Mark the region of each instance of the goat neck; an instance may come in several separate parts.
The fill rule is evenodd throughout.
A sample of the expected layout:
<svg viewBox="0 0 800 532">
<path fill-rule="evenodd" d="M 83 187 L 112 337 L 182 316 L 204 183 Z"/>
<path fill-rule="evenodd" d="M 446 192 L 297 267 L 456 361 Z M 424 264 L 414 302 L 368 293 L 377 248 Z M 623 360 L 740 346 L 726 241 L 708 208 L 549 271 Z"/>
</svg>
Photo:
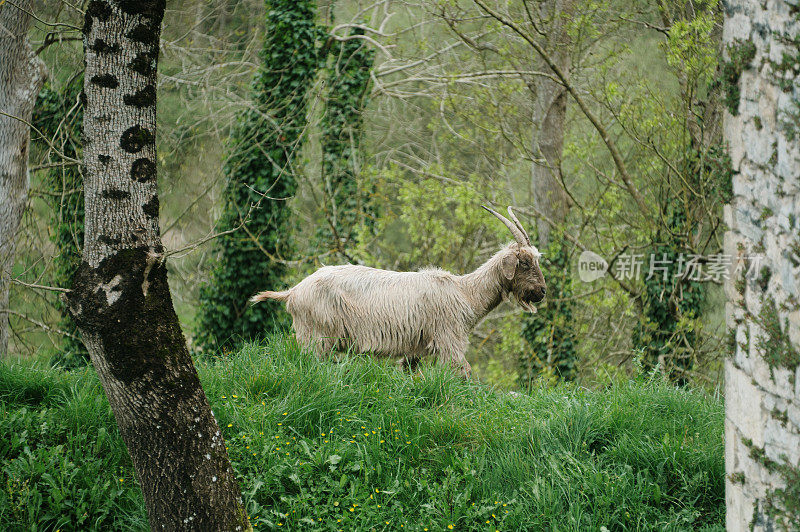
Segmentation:
<svg viewBox="0 0 800 532">
<path fill-rule="evenodd" d="M 473 272 L 458 277 L 458 283 L 473 311 L 474 321 L 469 326 L 473 326 L 497 306 L 498 306 L 510 289 L 510 282 L 503 275 L 501 269 L 502 258 L 508 251 L 508 247 L 497 253 Z"/>
</svg>

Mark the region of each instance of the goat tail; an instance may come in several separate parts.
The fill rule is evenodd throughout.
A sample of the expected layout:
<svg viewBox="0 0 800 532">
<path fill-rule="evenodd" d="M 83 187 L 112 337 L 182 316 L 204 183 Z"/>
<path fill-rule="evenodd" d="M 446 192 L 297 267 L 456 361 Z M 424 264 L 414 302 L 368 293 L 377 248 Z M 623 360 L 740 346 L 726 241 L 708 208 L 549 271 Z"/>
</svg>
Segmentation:
<svg viewBox="0 0 800 532">
<path fill-rule="evenodd" d="M 270 300 L 285 301 L 289 298 L 291 291 L 289 290 L 277 292 L 273 291 L 266 290 L 259 293 L 251 297 L 249 301 L 254 304 L 263 301 Z"/>
</svg>

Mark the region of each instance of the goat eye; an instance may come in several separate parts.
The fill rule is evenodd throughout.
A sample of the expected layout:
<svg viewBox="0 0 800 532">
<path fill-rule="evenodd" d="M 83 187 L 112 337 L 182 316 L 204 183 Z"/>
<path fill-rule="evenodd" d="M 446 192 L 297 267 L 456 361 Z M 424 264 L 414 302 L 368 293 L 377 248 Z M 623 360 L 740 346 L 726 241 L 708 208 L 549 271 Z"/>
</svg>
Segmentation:
<svg viewBox="0 0 800 532">
<path fill-rule="evenodd" d="M 530 262 L 526 260 L 522 260 L 521 263 L 522 267 L 526 269 L 530 268 Z"/>
</svg>

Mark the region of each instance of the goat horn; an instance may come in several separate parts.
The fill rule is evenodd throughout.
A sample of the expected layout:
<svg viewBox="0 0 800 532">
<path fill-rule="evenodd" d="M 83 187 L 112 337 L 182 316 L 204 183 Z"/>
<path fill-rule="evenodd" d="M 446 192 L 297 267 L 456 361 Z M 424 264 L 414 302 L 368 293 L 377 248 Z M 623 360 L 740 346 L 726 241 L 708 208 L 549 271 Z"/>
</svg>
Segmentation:
<svg viewBox="0 0 800 532">
<path fill-rule="evenodd" d="M 499 213 L 488 207 L 482 204 L 482 208 L 483 208 L 495 216 L 503 222 L 508 228 L 511 232 L 517 242 L 522 245 L 528 245 L 526 240 L 526 236 L 515 224 Z"/>
<path fill-rule="evenodd" d="M 529 236 L 527 232 L 522 225 L 512 210 L 510 205 L 507 210 L 511 218 L 516 225 L 523 234 L 528 245 L 531 246 L 531 241 Z"/>
</svg>

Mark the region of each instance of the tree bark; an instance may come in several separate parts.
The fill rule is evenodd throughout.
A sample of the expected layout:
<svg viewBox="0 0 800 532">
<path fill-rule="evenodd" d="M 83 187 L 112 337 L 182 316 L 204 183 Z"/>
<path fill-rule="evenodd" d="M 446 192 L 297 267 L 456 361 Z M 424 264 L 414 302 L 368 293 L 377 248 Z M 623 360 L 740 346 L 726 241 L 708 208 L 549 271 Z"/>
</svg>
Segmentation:
<svg viewBox="0 0 800 532">
<path fill-rule="evenodd" d="M 800 165 L 800 126 L 798 122 L 800 81 L 793 71 L 800 57 L 800 44 L 789 37 L 800 34 L 800 22 L 797 11 L 782 5 L 752 0 L 729 0 L 725 1 L 723 43 L 726 61 L 739 61 L 740 75 L 727 81 L 738 85 L 732 114 L 726 105 L 723 132 L 732 164 L 732 201 L 725 209 L 726 234 L 724 254 L 734 260 L 725 284 L 727 300 L 725 312 L 731 351 L 725 359 L 725 459 L 726 531 L 733 532 L 797 531 L 800 524 L 800 330 L 800 187 L 797 182 Z"/>
<path fill-rule="evenodd" d="M 34 105 L 45 77 L 45 66 L 35 55 L 26 37 L 32 21 L 30 0 L 23 0 L 15 3 L 0 3 L 0 113 L 0 198 L 0 356 L 7 354 L 9 338 L 8 313 L 10 280 L 16 248 L 16 238 L 27 199 L 28 183 L 28 157 L 30 137 L 29 125 Z"/>
<path fill-rule="evenodd" d="M 92 0 L 87 7 L 84 32 L 86 58 L 84 127 L 85 203 L 85 239 L 81 265 L 75 275 L 67 303 L 89 351 L 135 467 L 141 485 L 151 527 L 155 530 L 249 530 L 236 480 L 226 452 L 223 437 L 204 394 L 171 301 L 158 224 L 159 207 L 156 182 L 156 74 L 164 0 Z"/>
<path fill-rule="evenodd" d="M 562 184 L 561 167 L 566 117 L 567 92 L 563 84 L 551 78 L 537 75 L 532 82 L 534 94 L 532 151 L 535 159 L 532 170 L 532 203 L 539 212 L 543 213 L 551 220 L 560 224 L 565 220 L 569 210 L 570 202 Z M 568 78 L 571 65 L 569 38 L 566 25 L 566 16 L 572 8 L 574 0 L 554 0 L 543 5 L 543 18 L 552 20 L 547 33 L 548 41 L 545 46 L 552 59 Z M 548 245 L 551 225 L 542 219 L 537 221 L 539 246 L 544 248 Z"/>
</svg>

